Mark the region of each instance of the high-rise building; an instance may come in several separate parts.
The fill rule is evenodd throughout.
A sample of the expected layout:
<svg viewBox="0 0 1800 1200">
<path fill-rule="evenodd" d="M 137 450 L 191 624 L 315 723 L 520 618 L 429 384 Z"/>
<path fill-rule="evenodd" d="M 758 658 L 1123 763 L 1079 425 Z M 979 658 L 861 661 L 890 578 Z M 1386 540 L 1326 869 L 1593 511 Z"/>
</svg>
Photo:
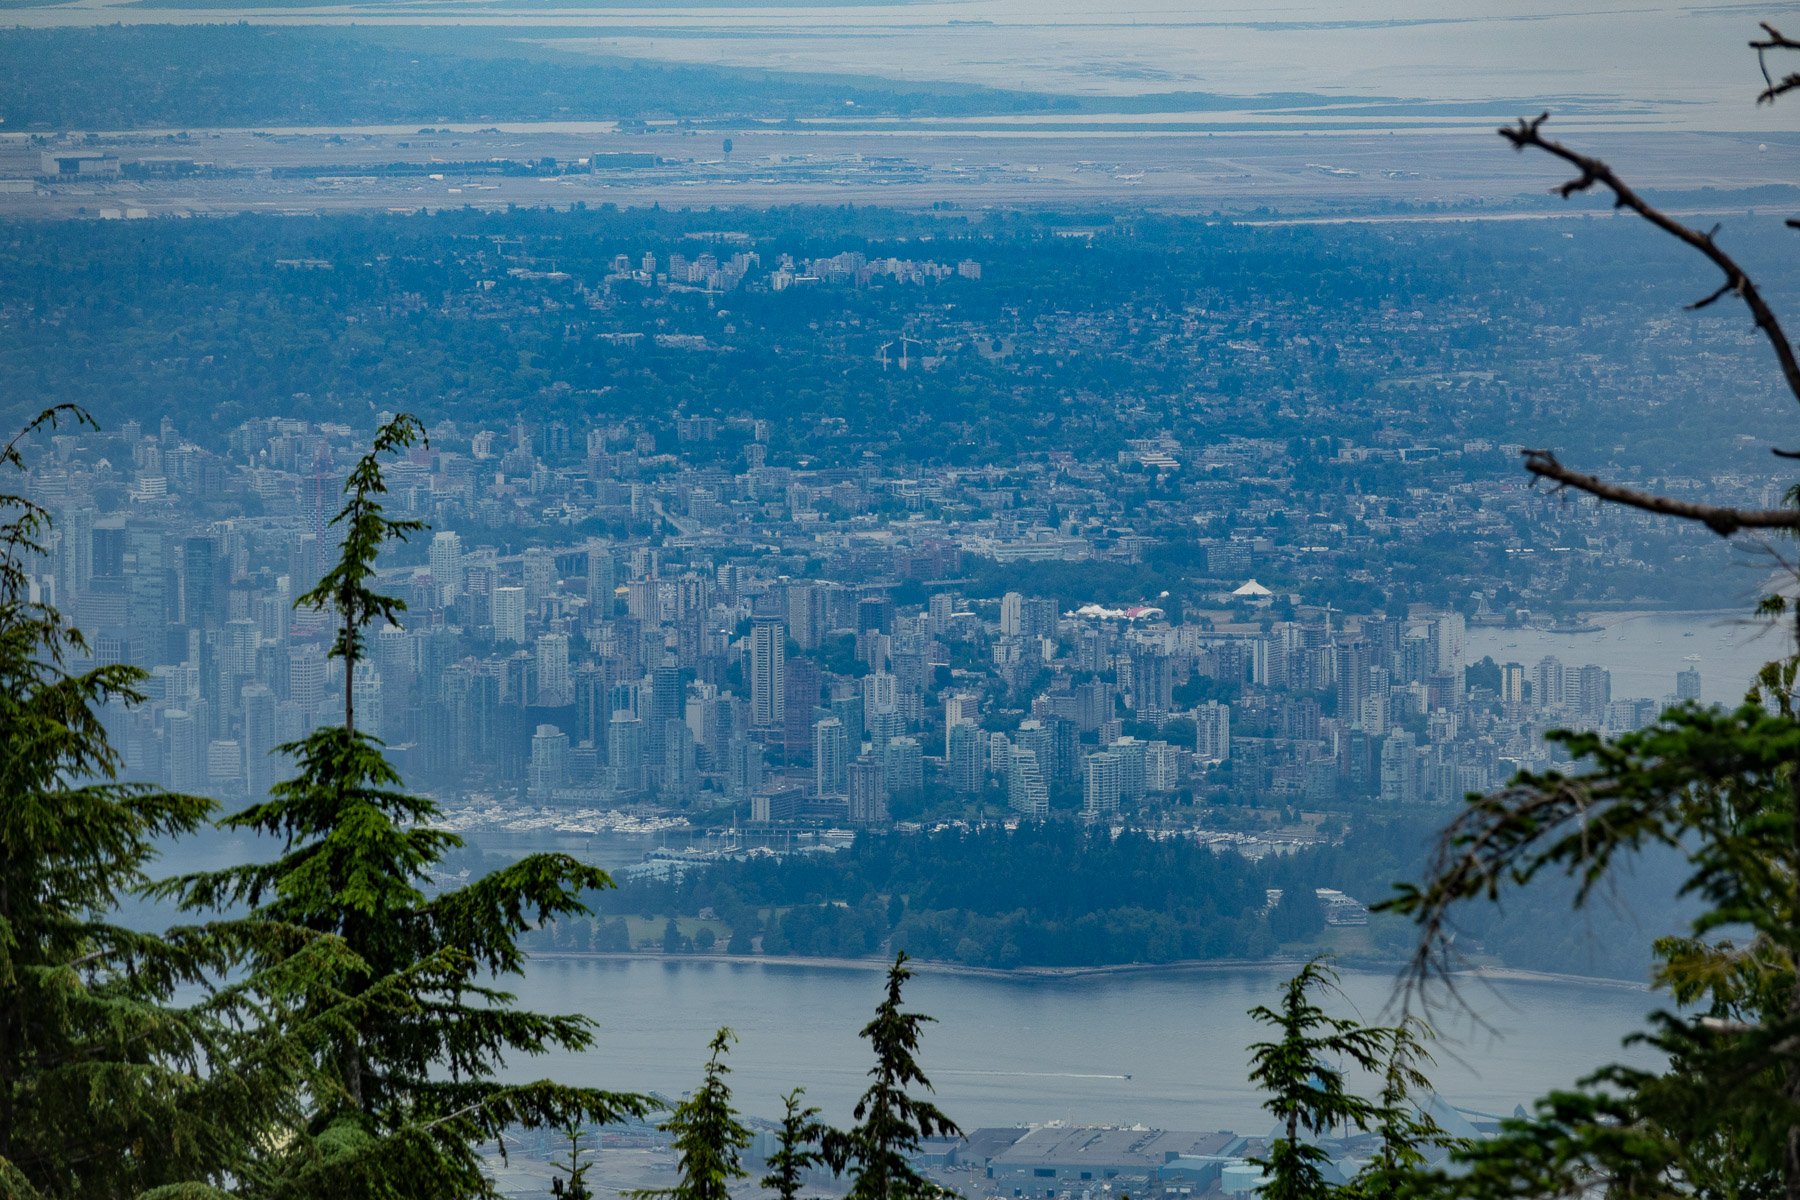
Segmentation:
<svg viewBox="0 0 1800 1200">
<path fill-rule="evenodd" d="M 844 723 L 853 754 L 859 752 L 867 733 L 864 699 L 861 695 L 852 694 L 834 697 L 828 704 L 829 712 Z"/>
<path fill-rule="evenodd" d="M 215 791 L 236 791 L 242 781 L 243 751 L 238 741 L 234 739 L 214 739 L 207 744 L 206 775 L 208 786 Z"/>
<path fill-rule="evenodd" d="M 1544 656 L 1532 670 L 1533 700 L 1540 708 L 1558 708 L 1566 702 L 1565 669 L 1561 661 L 1553 656 Z"/>
<path fill-rule="evenodd" d="M 384 738 L 387 733 L 382 675 L 371 665 L 364 663 L 358 665 L 353 677 L 352 700 L 355 710 L 355 722 L 357 729 L 377 738 Z"/>
<path fill-rule="evenodd" d="M 863 756 L 850 763 L 848 776 L 849 788 L 849 819 L 854 822 L 870 824 L 884 823 L 888 818 L 887 790 L 882 764 L 871 756 Z"/>
<path fill-rule="evenodd" d="M 165 760 L 167 784 L 174 791 L 193 793 L 204 789 L 196 718 L 186 710 L 172 709 L 164 712 L 164 726 L 166 747 Z"/>
<path fill-rule="evenodd" d="M 856 630 L 860 633 L 890 633 L 893 627 L 895 606 L 891 598 L 885 595 L 869 595 L 858 598 L 856 612 Z"/>
<path fill-rule="evenodd" d="M 1527 677 L 1526 671 L 1522 664 L 1515 662 L 1509 662 L 1501 665 L 1501 677 L 1500 698 L 1503 703 L 1509 705 L 1519 705 L 1524 703 Z"/>
<path fill-rule="evenodd" d="M 761 788 L 764 776 L 764 752 L 761 744 L 746 737 L 736 736 L 728 744 L 726 750 L 727 789 L 732 796 L 741 797 L 749 795 Z"/>
<path fill-rule="evenodd" d="M 574 703 L 573 680 L 570 668 L 570 639 L 566 633 L 554 632 L 540 635 L 536 642 L 537 670 L 537 703 L 552 708 Z"/>
<path fill-rule="evenodd" d="M 949 754 L 949 739 L 955 727 L 965 721 L 975 722 L 979 711 L 979 698 L 963 692 L 946 692 L 944 696 L 946 741 L 946 753 Z"/>
<path fill-rule="evenodd" d="M 1058 617 L 1056 601 L 1048 597 L 1034 596 L 1026 599 L 1020 609 L 1019 624 L 1022 636 L 1034 639 L 1056 639 Z"/>
<path fill-rule="evenodd" d="M 586 595 L 591 607 L 602 617 L 608 617 L 612 614 L 614 597 L 617 585 L 616 560 L 610 547 L 605 542 L 591 541 L 587 544 L 586 559 L 587 564 Z"/>
<path fill-rule="evenodd" d="M 686 690 L 680 666 L 670 663 L 665 663 L 654 668 L 651 673 L 648 700 L 648 712 L 645 727 L 645 756 L 647 761 L 660 767 L 664 759 L 669 736 L 670 723 L 684 723 Z"/>
<path fill-rule="evenodd" d="M 949 727 L 947 752 L 950 787 L 957 792 L 963 794 L 974 794 L 981 791 L 986 778 L 988 739 L 987 734 L 970 721 L 959 721 Z"/>
<path fill-rule="evenodd" d="M 1414 738 L 1409 732 L 1400 731 L 1387 736 L 1381 746 L 1379 762 L 1380 798 L 1390 805 L 1404 805 L 1414 803 L 1420 799 L 1418 760 Z"/>
<path fill-rule="evenodd" d="M 548 803 L 557 789 L 568 785 L 569 738 L 559 728 L 549 724 L 539 724 L 532 739 L 528 779 L 528 797 L 536 803 Z"/>
<path fill-rule="evenodd" d="M 1134 708 L 1143 720 L 1159 720 L 1168 713 L 1172 704 L 1173 680 L 1168 655 L 1146 648 L 1132 652 L 1130 659 Z"/>
<path fill-rule="evenodd" d="M 887 794 L 893 798 L 914 803 L 923 797 L 923 750 L 916 738 L 908 736 L 893 737 L 882 751 L 882 762 Z"/>
<path fill-rule="evenodd" d="M 1230 706 L 1217 701 L 1208 701 L 1198 706 L 1195 712 L 1196 734 L 1196 755 L 1202 762 L 1216 764 L 1230 759 Z"/>
<path fill-rule="evenodd" d="M 1372 665 L 1369 647 L 1365 640 L 1355 639 L 1339 644 L 1336 648 L 1336 671 L 1337 711 L 1348 719 L 1353 727 L 1360 727 L 1360 716 L 1370 688 L 1369 674 Z"/>
<path fill-rule="evenodd" d="M 797 658 L 784 667 L 783 734 L 783 747 L 786 760 L 789 764 L 803 764 L 810 760 L 812 745 L 812 725 L 816 718 L 821 696 L 821 677 L 817 664 L 809 658 Z"/>
<path fill-rule="evenodd" d="M 494 636 L 498 642 L 522 645 L 526 642 L 526 589 L 515 586 L 500 586 L 493 589 L 492 598 Z"/>
<path fill-rule="evenodd" d="M 815 794 L 822 797 L 848 796 L 850 749 L 846 730 L 842 722 L 833 716 L 814 723 L 813 732 L 813 759 L 815 782 Z"/>
<path fill-rule="evenodd" d="M 1180 754 L 1177 748 L 1165 741 L 1148 742 L 1145 747 L 1144 770 L 1145 774 L 1144 785 L 1147 792 L 1162 794 L 1174 792 L 1178 786 Z"/>
<path fill-rule="evenodd" d="M 1022 594 L 1015 592 L 1006 592 L 1001 599 L 999 619 L 999 631 L 1002 637 L 1014 637 L 1023 636 L 1023 618 L 1024 598 Z"/>
<path fill-rule="evenodd" d="M 324 700 L 328 670 L 327 658 L 322 648 L 314 644 L 298 644 L 289 647 L 287 680 L 288 696 L 310 718 L 316 715 Z"/>
<path fill-rule="evenodd" d="M 1676 689 L 1675 694 L 1677 701 L 1689 701 L 1698 703 L 1701 699 L 1702 687 L 1701 676 L 1698 667 L 1690 666 L 1678 672 L 1676 676 Z"/>
<path fill-rule="evenodd" d="M 586 664 L 573 673 L 573 701 L 576 712 L 576 740 L 592 742 L 604 756 L 606 732 L 605 727 L 611 712 L 610 695 L 611 680 L 607 667 L 603 664 Z"/>
<path fill-rule="evenodd" d="M 1141 798 L 1145 791 L 1146 772 L 1145 768 L 1146 744 L 1133 737 L 1119 737 L 1106 748 L 1118 758 L 1120 795 L 1124 800 L 1135 800 Z"/>
<path fill-rule="evenodd" d="M 462 543 L 459 535 L 452 531 L 440 531 L 434 534 L 429 549 L 429 567 L 439 604 L 449 604 L 461 593 L 463 585 Z"/>
<path fill-rule="evenodd" d="M 248 794 L 253 801 L 265 797 L 282 772 L 283 764 L 277 761 L 274 748 L 282 741 L 276 725 L 276 702 L 273 690 L 259 683 L 250 683 L 243 686 L 241 693 L 241 705 L 243 724 L 243 776 Z"/>
<path fill-rule="evenodd" d="M 182 601 L 184 623 L 191 628 L 217 628 L 221 622 L 224 612 L 222 567 L 215 542 L 209 536 L 190 536 L 183 543 Z"/>
<path fill-rule="evenodd" d="M 785 667 L 786 628 L 782 620 L 772 617 L 759 617 L 753 620 L 750 637 L 749 676 L 752 727 L 765 730 L 779 728 L 784 725 L 786 672 Z"/>
<path fill-rule="evenodd" d="M 644 785 L 642 724 L 637 717 L 625 711 L 615 711 L 607 729 L 607 758 L 615 790 L 625 794 L 641 791 Z"/>
<path fill-rule="evenodd" d="M 933 593 L 928 599 L 928 616 L 931 632 L 935 635 L 941 636 L 948 629 L 955 610 L 955 596 L 951 593 Z"/>
<path fill-rule="evenodd" d="M 883 671 L 876 671 L 863 678 L 864 705 L 865 717 L 872 717 L 877 714 L 897 712 L 899 707 L 898 681 L 896 675 Z"/>
<path fill-rule="evenodd" d="M 1467 628 L 1465 618 L 1459 613 L 1444 613 L 1433 622 L 1432 629 L 1436 660 L 1434 670 L 1442 672 L 1460 671 L 1464 663 Z"/>
<path fill-rule="evenodd" d="M 1008 771 L 1008 803 L 1013 810 L 1030 819 L 1045 820 L 1049 815 L 1049 800 L 1048 789 L 1040 770 L 1036 754 L 1031 750 L 1016 746 L 1011 749 Z"/>
<path fill-rule="evenodd" d="M 1594 664 L 1583 665 L 1577 675 L 1576 688 L 1576 706 L 1581 717 L 1596 724 L 1603 720 L 1611 703 L 1611 685 L 1610 674 L 1606 669 Z"/>
<path fill-rule="evenodd" d="M 787 619 L 791 636 L 802 649 L 815 649 L 826 630 L 826 609 L 824 592 L 815 585 L 800 583 L 789 585 L 786 595 Z"/>
<path fill-rule="evenodd" d="M 1083 762 L 1083 783 L 1084 817 L 1090 821 L 1107 821 L 1118 814 L 1121 791 L 1121 763 L 1118 755 L 1108 750 L 1088 755 Z"/>
<path fill-rule="evenodd" d="M 524 593 L 527 607 L 534 611 L 554 592 L 558 579 L 554 552 L 545 547 L 533 547 L 525 550 L 522 556 Z"/>
</svg>

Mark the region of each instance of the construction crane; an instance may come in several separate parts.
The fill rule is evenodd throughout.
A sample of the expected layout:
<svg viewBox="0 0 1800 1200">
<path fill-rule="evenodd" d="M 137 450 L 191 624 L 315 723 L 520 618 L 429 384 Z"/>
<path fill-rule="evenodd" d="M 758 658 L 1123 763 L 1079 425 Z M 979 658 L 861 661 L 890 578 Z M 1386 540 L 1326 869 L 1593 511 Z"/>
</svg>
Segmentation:
<svg viewBox="0 0 1800 1200">
<path fill-rule="evenodd" d="M 922 341 L 902 335 L 900 339 L 902 351 L 898 364 L 903 371 L 909 369 L 910 360 L 906 348 L 908 344 L 922 346 Z"/>
<path fill-rule="evenodd" d="M 881 345 L 878 350 L 884 372 L 888 366 L 888 350 L 894 344 L 892 340 Z"/>
</svg>

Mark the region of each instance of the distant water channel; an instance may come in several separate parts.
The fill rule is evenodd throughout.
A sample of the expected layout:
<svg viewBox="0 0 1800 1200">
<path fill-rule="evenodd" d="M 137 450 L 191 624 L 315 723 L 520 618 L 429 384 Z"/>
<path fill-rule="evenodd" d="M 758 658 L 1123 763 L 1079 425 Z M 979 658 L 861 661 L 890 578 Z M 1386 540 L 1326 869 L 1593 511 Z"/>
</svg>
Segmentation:
<svg viewBox="0 0 1800 1200">
<path fill-rule="evenodd" d="M 922 974 L 909 984 L 908 1004 L 938 1018 L 925 1034 L 923 1063 L 944 1108 L 965 1127 L 1060 1120 L 1259 1132 L 1267 1121 L 1246 1081 L 1248 1045 L 1263 1034 L 1245 1013 L 1254 1003 L 1273 1003 L 1288 966 L 1040 978 Z M 779 1094 L 800 1084 L 831 1118 L 843 1119 L 865 1083 L 867 1051 L 856 1035 L 878 1002 L 882 981 L 878 970 L 802 963 L 539 957 L 518 989 L 522 999 L 544 1010 L 587 1013 L 601 1024 L 593 1051 L 514 1065 L 519 1078 L 551 1074 L 572 1082 L 679 1094 L 696 1084 L 707 1038 L 719 1025 L 730 1025 L 742 1038 L 732 1054 L 733 1084 L 745 1110 L 766 1117 L 780 1113 Z M 1467 994 L 1497 1033 L 1474 1031 L 1466 1021 L 1447 1022 L 1435 1080 L 1452 1103 L 1499 1114 L 1618 1056 L 1619 1039 L 1638 1024 L 1657 998 L 1640 990 L 1579 983 L 1506 980 L 1468 985 Z M 1390 976 L 1348 972 L 1343 983 L 1349 1005 L 1372 1020 L 1390 996 Z"/>
<path fill-rule="evenodd" d="M 923 1061 L 945 1109 L 966 1127 L 1057 1120 L 1259 1132 L 1268 1122 L 1246 1082 L 1247 1046 L 1263 1034 L 1245 1013 L 1255 1003 L 1273 1003 L 1289 966 L 1204 970 L 1169 969 L 1063 978 L 923 973 L 908 988 L 909 1003 L 939 1019 L 926 1032 Z M 513 1062 L 513 1075 L 678 1095 L 695 1084 L 710 1032 L 729 1024 L 742 1038 L 732 1055 L 733 1084 L 746 1112 L 773 1117 L 781 1094 L 797 1084 L 834 1119 L 844 1119 L 863 1086 L 868 1054 L 856 1035 L 880 997 L 879 970 L 796 961 L 744 962 L 543 956 L 514 987 L 523 1002 L 542 1011 L 586 1013 L 600 1023 L 597 1045 L 584 1053 Z M 1434 1079 L 1453 1104 L 1501 1114 L 1624 1054 L 1618 1045 L 1659 999 L 1641 990 L 1582 982 L 1507 980 L 1465 987 L 1490 1029 L 1446 1018 Z M 1674 674 L 1697 655 L 1707 701 L 1735 703 L 1760 663 L 1785 651 L 1786 640 L 1730 613 L 1636 617 L 1615 621 L 1598 633 L 1563 635 L 1512 629 L 1471 629 L 1468 656 L 1531 664 L 1551 653 L 1573 668 L 1593 661 L 1611 671 L 1615 698 L 1661 697 L 1673 692 Z M 639 859 L 654 839 L 478 832 L 469 839 L 481 850 L 511 857 L 538 849 L 560 849 L 611 869 Z M 159 866 L 170 873 L 265 857 L 271 848 L 243 835 L 216 834 L 176 844 Z M 1344 976 L 1347 1006 L 1374 1020 L 1390 1000 L 1391 976 L 1353 972 Z M 150 925 L 175 918 L 160 907 L 128 905 L 129 916 Z"/>
<path fill-rule="evenodd" d="M 1570 669 L 1593 663 L 1610 671 L 1614 699 L 1662 699 L 1674 694 L 1676 672 L 1693 665 L 1701 671 L 1703 700 L 1728 706 L 1740 703 L 1754 675 L 1765 662 L 1792 652 L 1792 635 L 1785 629 L 1778 630 L 1741 612 L 1725 611 L 1597 618 L 1605 624 L 1598 632 L 1561 634 L 1529 629 L 1471 628 L 1465 654 L 1470 663 L 1490 655 L 1496 663 L 1519 662 L 1528 668 L 1546 656 L 1554 656 Z"/>
</svg>

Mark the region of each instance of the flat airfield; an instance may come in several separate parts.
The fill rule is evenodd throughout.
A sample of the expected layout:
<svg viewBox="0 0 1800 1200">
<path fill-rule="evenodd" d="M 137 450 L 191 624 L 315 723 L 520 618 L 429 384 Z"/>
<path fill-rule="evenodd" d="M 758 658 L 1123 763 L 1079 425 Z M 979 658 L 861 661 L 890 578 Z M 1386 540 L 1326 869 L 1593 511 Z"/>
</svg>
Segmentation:
<svg viewBox="0 0 1800 1200">
<path fill-rule="evenodd" d="M 161 216 L 603 205 L 695 208 L 808 204 L 878 205 L 902 208 L 1039 209 L 1141 208 L 1245 218 L 1446 217 L 1567 213 L 1569 207 L 1548 194 L 1567 174 L 1543 154 L 1517 155 L 1485 124 L 1446 128 L 1291 130 L 1043 126 L 897 121 L 744 124 L 727 128 L 655 127 L 625 131 L 610 123 L 399 129 L 197 130 L 0 138 L 0 218 L 127 218 Z M 1745 208 L 1744 189 L 1778 189 L 1755 198 L 1780 206 L 1800 173 L 1800 139 L 1742 133 L 1582 131 L 1574 127 L 1563 136 L 1608 160 L 1639 187 L 1686 195 L 1685 204 L 1711 209 L 1700 189 L 1713 189 L 1721 211 Z M 46 151 L 111 155 L 126 172 L 119 178 L 45 176 Z"/>
</svg>

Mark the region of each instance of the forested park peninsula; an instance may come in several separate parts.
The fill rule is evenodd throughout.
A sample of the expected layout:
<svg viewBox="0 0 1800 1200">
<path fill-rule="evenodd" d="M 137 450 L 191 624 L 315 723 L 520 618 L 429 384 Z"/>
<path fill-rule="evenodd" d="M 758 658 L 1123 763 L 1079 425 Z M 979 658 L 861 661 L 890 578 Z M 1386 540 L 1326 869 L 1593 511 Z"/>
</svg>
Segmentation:
<svg viewBox="0 0 1800 1200">
<path fill-rule="evenodd" d="M 1428 818 L 1361 822 L 1340 841 L 1254 858 L 1140 830 L 1091 831 L 1073 823 L 945 827 L 933 831 L 862 833 L 846 850 L 727 858 L 657 878 L 624 879 L 619 887 L 586 896 L 592 915 L 562 916 L 527 935 L 533 951 L 874 959 L 896 948 L 919 960 L 990 969 L 1067 968 L 1286 958 L 1329 950 L 1343 962 L 1385 967 L 1402 961 L 1417 939 L 1410 921 L 1358 911 L 1343 924 L 1332 923 L 1318 889 L 1335 890 L 1368 906 L 1388 898 L 1392 881 L 1418 872 L 1434 827 Z M 1462 918 L 1466 964 L 1641 981 L 1651 960 L 1628 915 L 1599 909 L 1577 923 L 1565 919 L 1571 892 L 1545 882 L 1510 898 L 1506 908 L 1473 906 Z M 1622 886 L 1655 895 L 1657 870 Z"/>
</svg>

